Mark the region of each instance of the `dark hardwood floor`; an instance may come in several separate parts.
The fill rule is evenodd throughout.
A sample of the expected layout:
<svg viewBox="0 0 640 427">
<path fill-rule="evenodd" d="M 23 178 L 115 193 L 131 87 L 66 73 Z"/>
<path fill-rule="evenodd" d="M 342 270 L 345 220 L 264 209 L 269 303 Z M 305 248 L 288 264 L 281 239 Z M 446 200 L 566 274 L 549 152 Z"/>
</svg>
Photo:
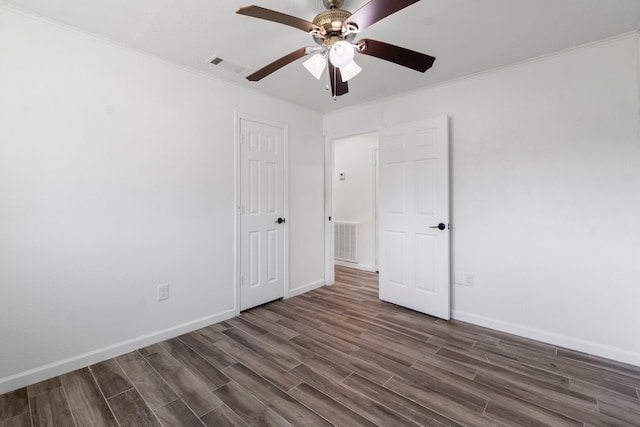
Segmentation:
<svg viewBox="0 0 640 427">
<path fill-rule="evenodd" d="M 455 321 L 445 322 L 377 300 L 377 275 L 338 267 L 335 287 L 322 288 L 285 301 L 278 301 L 245 312 L 239 317 L 113 359 L 0 396 L 0 427 L 19 426 L 318 426 L 446 426 L 640 426 L 640 368 L 592 356 Z"/>
</svg>

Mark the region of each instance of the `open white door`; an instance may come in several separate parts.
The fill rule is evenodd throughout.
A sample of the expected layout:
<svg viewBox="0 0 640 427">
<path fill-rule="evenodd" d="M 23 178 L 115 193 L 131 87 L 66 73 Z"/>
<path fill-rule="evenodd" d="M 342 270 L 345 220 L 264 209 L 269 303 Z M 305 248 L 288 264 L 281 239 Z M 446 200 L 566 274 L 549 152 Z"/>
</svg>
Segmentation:
<svg viewBox="0 0 640 427">
<path fill-rule="evenodd" d="M 241 118 L 240 123 L 240 272 L 240 309 L 243 310 L 284 297 L 286 277 L 286 243 L 285 234 L 286 228 L 285 207 L 285 152 L 286 148 L 285 129 L 275 126 Z"/>
<path fill-rule="evenodd" d="M 447 116 L 435 118 L 391 127 L 381 131 L 379 153 L 380 160 L 379 179 L 380 250 L 380 299 L 444 319 L 450 319 L 449 185 L 448 126 Z"/>
</svg>

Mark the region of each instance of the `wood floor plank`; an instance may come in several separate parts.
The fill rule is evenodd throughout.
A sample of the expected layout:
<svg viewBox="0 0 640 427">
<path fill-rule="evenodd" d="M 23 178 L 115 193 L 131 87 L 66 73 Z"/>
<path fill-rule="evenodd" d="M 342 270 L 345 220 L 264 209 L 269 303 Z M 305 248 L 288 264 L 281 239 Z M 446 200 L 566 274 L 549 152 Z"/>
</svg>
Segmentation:
<svg viewBox="0 0 640 427">
<path fill-rule="evenodd" d="M 275 322 L 271 321 L 266 318 L 261 316 L 250 310 L 243 313 L 243 317 L 250 322 L 271 333 L 282 337 L 285 339 L 289 339 L 294 337 L 298 335 L 298 333 L 282 325 Z"/>
<path fill-rule="evenodd" d="M 29 411 L 28 391 L 26 387 L 1 395 L 0 396 L 0 421 L 15 417 Z"/>
<path fill-rule="evenodd" d="M 234 412 L 225 404 L 207 414 L 202 417 L 201 420 L 207 427 L 246 427 L 249 425 L 243 421 L 241 417 Z"/>
<path fill-rule="evenodd" d="M 332 348 L 324 343 L 315 341 L 310 337 L 301 335 L 291 340 L 295 344 L 319 355 L 337 365 L 342 365 L 346 370 L 359 373 L 367 377 L 380 384 L 383 384 L 391 378 L 392 374 L 385 370 L 360 358 L 354 356 L 350 354 L 343 353 L 337 349 Z"/>
<path fill-rule="evenodd" d="M 436 354 L 441 357 L 463 364 L 475 369 L 488 373 L 497 378 L 503 378 L 509 380 L 519 380 L 530 385 L 535 382 L 536 386 L 563 389 L 568 394 L 575 394 L 576 396 L 595 403 L 595 399 L 589 399 L 588 396 L 579 396 L 568 389 L 569 378 L 524 365 L 515 368 L 510 365 L 508 361 L 500 361 L 495 364 L 479 358 L 472 355 L 473 350 L 468 351 L 460 350 L 452 350 L 448 348 L 441 348 Z"/>
<path fill-rule="evenodd" d="M 346 337 L 344 339 L 360 348 L 352 353 L 374 353 L 393 361 L 410 367 L 416 360 L 416 359 L 399 351 L 397 347 L 394 347 L 393 343 L 377 338 L 380 336 L 374 336 L 368 332 L 365 333 L 358 336 Z"/>
<path fill-rule="evenodd" d="M 386 328 L 374 323 L 364 321 L 360 318 L 348 317 L 348 323 L 352 325 L 356 326 L 361 329 L 365 332 L 371 332 L 383 337 L 387 338 L 391 340 L 403 342 L 411 342 L 415 341 L 427 343 L 427 339 L 421 336 L 419 337 L 414 337 L 403 335 L 397 333 L 392 329 Z M 414 341 L 403 341 L 403 338 L 408 338 Z"/>
<path fill-rule="evenodd" d="M 421 358 L 414 363 L 411 367 L 414 369 L 424 372 L 429 373 L 429 368 L 436 367 L 449 372 L 454 372 L 458 375 L 470 380 L 474 379 L 478 371 L 477 369 L 459 363 L 437 355 L 438 354 L 423 354 Z"/>
<path fill-rule="evenodd" d="M 484 412 L 490 419 L 499 421 L 509 426 L 536 426 L 559 427 L 582 427 L 584 424 L 557 414 L 551 414 L 547 412 L 534 409 L 528 406 L 517 405 L 512 402 L 506 403 L 498 401 L 491 401 Z"/>
<path fill-rule="evenodd" d="M 462 348 L 446 347 L 436 355 L 462 365 L 472 366 L 478 363 L 484 366 L 487 363 L 498 367 L 543 381 L 553 385 L 569 388 L 571 378 L 558 372 L 553 372 L 537 366 L 532 366 L 527 363 L 523 363 L 508 356 L 501 354 L 497 347 L 478 344 L 471 348 Z M 457 361 L 453 358 L 445 357 L 449 354 L 449 350 L 477 360 L 477 362 L 466 363 Z"/>
<path fill-rule="evenodd" d="M 524 348 L 507 345 L 501 343 L 498 351 L 502 351 L 504 356 L 516 361 L 525 366 L 535 367 L 548 372 L 555 373 L 568 378 L 575 379 L 592 384 L 596 387 L 622 394 L 630 397 L 637 398 L 636 388 L 632 384 L 630 385 L 623 383 L 624 378 L 617 377 L 613 379 L 608 375 L 602 375 L 602 373 L 587 366 L 579 366 L 564 359 L 536 352 L 528 351 Z M 489 352 L 494 352 L 497 350 L 481 345 L 477 345 L 476 348 Z M 496 359 L 501 356 L 499 354 Z"/>
<path fill-rule="evenodd" d="M 0 421 L 0 427 L 32 427 L 32 420 L 29 412 L 26 412 L 19 415 L 9 418 Z M 73 424 L 68 425 L 73 427 Z"/>
<path fill-rule="evenodd" d="M 603 426 L 607 424 L 599 414 L 597 405 L 579 398 L 552 389 L 533 386 L 531 384 L 527 385 L 513 381 L 508 381 L 503 378 L 497 379 L 481 372 L 476 377 L 474 381 L 488 386 L 506 395 L 509 395 L 556 413 L 561 414 L 574 420 L 594 426 Z"/>
<path fill-rule="evenodd" d="M 30 385 L 27 387 L 29 399 L 39 394 L 47 392 L 51 390 L 62 386 L 62 384 L 59 377 L 56 377 Z"/>
<path fill-rule="evenodd" d="M 222 333 L 226 330 L 230 328 L 227 327 L 223 328 L 216 328 L 217 325 L 212 325 L 199 329 L 193 332 L 193 333 L 198 335 L 202 337 L 212 344 L 218 341 L 226 339 L 225 335 Z"/>
<path fill-rule="evenodd" d="M 406 382 L 414 383 L 418 386 L 427 388 L 440 396 L 466 408 L 470 411 L 481 412 L 485 406 L 487 399 L 486 395 L 476 392 L 469 388 L 467 384 L 460 382 L 452 381 L 447 378 L 440 377 L 408 367 L 373 353 L 365 353 L 361 354 L 359 350 L 354 356 L 365 358 L 371 362 L 393 373 L 394 379 L 401 378 Z M 387 387 L 388 382 L 384 385 Z"/>
<path fill-rule="evenodd" d="M 168 403 L 173 401 L 179 397 L 176 394 L 171 388 L 158 374 L 138 352 L 132 352 L 116 358 L 116 361 L 135 387 L 136 389 L 151 408 L 155 409 Z"/>
<path fill-rule="evenodd" d="M 257 315 L 270 321 L 276 323 L 280 320 L 284 319 L 287 317 L 266 309 L 265 306 L 260 306 L 247 311 L 253 314 Z"/>
<path fill-rule="evenodd" d="M 332 425 L 328 421 L 306 407 L 288 394 L 284 392 L 248 368 L 241 364 L 237 364 L 225 369 L 225 371 L 235 382 L 251 392 L 275 412 L 293 425 L 302 426 L 328 426 Z"/>
<path fill-rule="evenodd" d="M 529 408 L 515 405 L 508 405 L 501 402 L 490 402 L 485 412 L 488 417 L 494 420 L 499 421 L 509 426 L 524 426 L 571 427 L 580 427 L 585 424 L 568 419 L 563 419 L 538 411 L 533 411 Z"/>
<path fill-rule="evenodd" d="M 216 390 L 216 395 L 231 409 L 250 425 L 258 426 L 291 427 L 291 424 L 260 401 L 242 387 L 235 382 L 231 382 Z"/>
<path fill-rule="evenodd" d="M 395 353 L 403 355 L 405 360 L 409 362 L 409 365 L 416 361 L 422 359 L 423 355 L 435 354 L 440 348 L 427 343 L 414 340 L 409 344 L 402 342 L 387 339 L 372 332 L 366 332 L 359 337 L 363 342 L 367 342 L 370 347 L 374 347 L 379 349 L 383 348 L 386 350 L 386 354 L 391 354 Z M 400 362 L 399 358 L 395 360 Z"/>
<path fill-rule="evenodd" d="M 322 373 L 327 377 L 335 381 L 340 381 L 349 375 L 351 371 L 341 363 L 309 350 L 293 342 L 296 338 L 289 340 L 285 340 L 271 334 L 265 334 L 261 339 L 280 349 L 305 364 Z"/>
<path fill-rule="evenodd" d="M 208 341 L 203 335 L 193 332 L 179 337 L 177 338 L 195 351 L 208 362 L 215 367 L 221 370 L 237 362 L 236 360 L 212 344 L 216 342 Z M 226 338 L 224 334 L 220 333 L 222 336 Z"/>
<path fill-rule="evenodd" d="M 317 329 L 316 327 L 303 324 L 299 322 L 294 319 L 285 318 L 277 321 L 277 323 L 300 334 L 305 334 L 309 332 Z"/>
<path fill-rule="evenodd" d="M 173 390 L 189 407 L 198 417 L 203 415 L 218 407 L 221 403 L 219 399 L 213 394 L 210 383 L 203 382 L 195 375 L 174 358 L 165 350 L 161 350 L 151 354 L 145 358 L 149 363 L 170 386 Z"/>
<path fill-rule="evenodd" d="M 487 427 L 494 427 L 497 423 L 483 416 L 484 407 L 471 410 L 464 404 L 450 398 L 434 390 L 427 386 L 422 386 L 402 378 L 394 377 L 384 386 L 388 389 L 416 403 L 426 406 L 432 410 L 463 425 L 469 425 Z"/>
<path fill-rule="evenodd" d="M 204 384 L 208 384 L 211 391 L 212 391 L 230 381 L 228 377 L 218 369 L 203 358 L 197 353 L 178 339 L 175 338 L 164 342 L 161 344 L 167 351 L 172 356 L 179 362 Z"/>
<path fill-rule="evenodd" d="M 88 368 L 84 368 L 61 376 L 60 378 L 66 394 L 71 412 L 75 421 L 78 426 L 107 427 L 117 427 L 117 423 L 100 390 Z"/>
<path fill-rule="evenodd" d="M 163 426 L 178 427 L 201 427 L 205 425 L 203 423 L 182 400 L 176 398 L 176 400 L 158 408 L 155 411 L 157 417 Z"/>
<path fill-rule="evenodd" d="M 230 328 L 230 326 L 225 322 L 221 322 L 214 324 L 210 325 L 203 329 L 210 329 L 215 331 L 222 332 L 225 330 Z"/>
<path fill-rule="evenodd" d="M 305 365 L 300 365 L 291 371 L 309 385 L 335 400 L 347 408 L 378 425 L 385 426 L 417 426 L 420 425 L 387 407 L 347 387 L 341 383 L 334 382 Z"/>
<path fill-rule="evenodd" d="M 399 326 L 387 321 L 381 319 L 377 317 L 372 317 L 357 311 L 351 310 L 344 313 L 351 319 L 357 320 L 369 326 L 366 328 L 376 327 L 376 330 L 381 329 L 392 332 L 394 336 L 398 334 L 402 334 L 419 340 L 427 341 L 432 337 L 430 334 L 412 329 L 408 327 Z"/>
<path fill-rule="evenodd" d="M 227 323 L 237 329 L 254 336 L 258 336 L 266 334 L 268 331 L 248 321 L 243 317 L 240 317 L 227 320 Z"/>
<path fill-rule="evenodd" d="M 138 427 L 142 426 L 149 427 L 162 427 L 160 423 L 155 416 L 153 412 L 147 405 L 136 389 L 132 388 L 128 390 L 110 398 L 107 401 L 113 412 L 120 427 Z"/>
<path fill-rule="evenodd" d="M 343 382 L 345 385 L 401 414 L 420 425 L 429 426 L 458 426 L 459 424 L 452 420 L 424 406 L 418 404 L 357 374 L 352 375 Z"/>
<path fill-rule="evenodd" d="M 328 421 L 335 425 L 350 426 L 355 427 L 359 426 L 364 427 L 375 427 L 375 424 L 354 412 L 312 387 L 305 383 L 302 383 L 291 391 L 290 394 L 299 401 L 316 412 L 324 415 Z"/>
<path fill-rule="evenodd" d="M 273 346 L 253 335 L 251 335 L 243 330 L 233 328 L 224 332 L 224 334 L 234 341 L 250 349 L 276 364 L 284 371 L 288 371 L 300 364 L 299 360 L 290 356 L 285 352 Z"/>
<path fill-rule="evenodd" d="M 33 423 L 33 427 L 42 426 L 73 426 L 74 422 L 63 387 L 61 386 L 37 394 L 30 399 L 30 404 Z"/>
<path fill-rule="evenodd" d="M 321 327 L 323 323 L 310 319 L 302 315 L 296 314 L 289 308 L 279 302 L 277 302 L 270 305 L 263 307 L 269 311 L 279 314 L 285 319 L 292 321 L 297 325 L 302 325 L 314 329 Z M 282 323 L 280 320 L 278 323 Z"/>
<path fill-rule="evenodd" d="M 314 341 L 335 349 L 343 353 L 352 353 L 356 351 L 360 348 L 358 346 L 333 335 L 322 331 L 323 326 L 322 328 L 315 330 L 310 330 L 304 334 L 304 338 L 310 339 Z"/>
<path fill-rule="evenodd" d="M 615 372 L 630 377 L 638 379 L 638 383 L 640 387 L 640 368 L 626 363 L 615 361 L 592 355 L 590 355 L 572 350 L 560 348 L 556 351 L 558 357 L 580 362 L 585 364 L 605 370 Z"/>
<path fill-rule="evenodd" d="M 605 402 L 599 402 L 598 406 L 601 413 L 611 418 L 622 421 L 626 422 L 633 426 L 640 426 L 640 411 L 637 410 L 637 408 L 631 408 L 628 406 L 617 405 Z"/>
<path fill-rule="evenodd" d="M 251 366 L 261 375 L 284 391 L 288 391 L 299 384 L 300 380 L 279 366 L 250 349 L 241 345 L 235 341 L 228 339 L 229 340 L 220 341 L 214 344 L 219 348 L 246 366 Z"/>
<path fill-rule="evenodd" d="M 114 359 L 110 359 L 90 366 L 89 368 L 102 392 L 107 399 L 115 395 L 123 392 L 132 388 L 132 385 Z"/>
</svg>

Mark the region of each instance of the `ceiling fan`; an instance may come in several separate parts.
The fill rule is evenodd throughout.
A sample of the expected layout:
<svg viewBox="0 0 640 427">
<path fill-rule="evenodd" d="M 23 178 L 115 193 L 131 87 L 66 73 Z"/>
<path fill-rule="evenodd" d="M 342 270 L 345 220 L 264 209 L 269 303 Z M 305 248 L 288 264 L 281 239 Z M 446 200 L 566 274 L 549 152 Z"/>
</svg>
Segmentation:
<svg viewBox="0 0 640 427">
<path fill-rule="evenodd" d="M 344 0 L 322 0 L 326 10 L 318 14 L 311 22 L 289 15 L 254 5 L 240 8 L 236 13 L 266 20 L 294 27 L 309 33 L 318 46 L 300 48 L 254 72 L 246 77 L 249 81 L 258 81 L 294 61 L 307 55 L 314 54 L 302 64 L 319 80 L 328 63 L 328 74 L 334 99 L 348 92 L 348 81 L 362 70 L 354 61 L 355 52 L 383 59 L 423 73 L 433 65 L 435 58 L 425 54 L 372 39 L 362 39 L 355 43 L 353 42 L 360 31 L 388 16 L 420 0 L 371 0 L 352 14 L 342 8 Z"/>
</svg>

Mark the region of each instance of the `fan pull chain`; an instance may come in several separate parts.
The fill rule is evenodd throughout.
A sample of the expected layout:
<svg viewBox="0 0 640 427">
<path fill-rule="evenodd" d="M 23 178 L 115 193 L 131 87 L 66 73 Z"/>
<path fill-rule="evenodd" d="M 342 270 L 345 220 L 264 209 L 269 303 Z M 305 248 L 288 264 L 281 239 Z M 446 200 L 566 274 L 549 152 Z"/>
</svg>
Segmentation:
<svg viewBox="0 0 640 427">
<path fill-rule="evenodd" d="M 332 84 L 333 90 L 333 98 L 335 102 L 337 99 L 337 67 L 333 67 L 333 86 Z"/>
</svg>

